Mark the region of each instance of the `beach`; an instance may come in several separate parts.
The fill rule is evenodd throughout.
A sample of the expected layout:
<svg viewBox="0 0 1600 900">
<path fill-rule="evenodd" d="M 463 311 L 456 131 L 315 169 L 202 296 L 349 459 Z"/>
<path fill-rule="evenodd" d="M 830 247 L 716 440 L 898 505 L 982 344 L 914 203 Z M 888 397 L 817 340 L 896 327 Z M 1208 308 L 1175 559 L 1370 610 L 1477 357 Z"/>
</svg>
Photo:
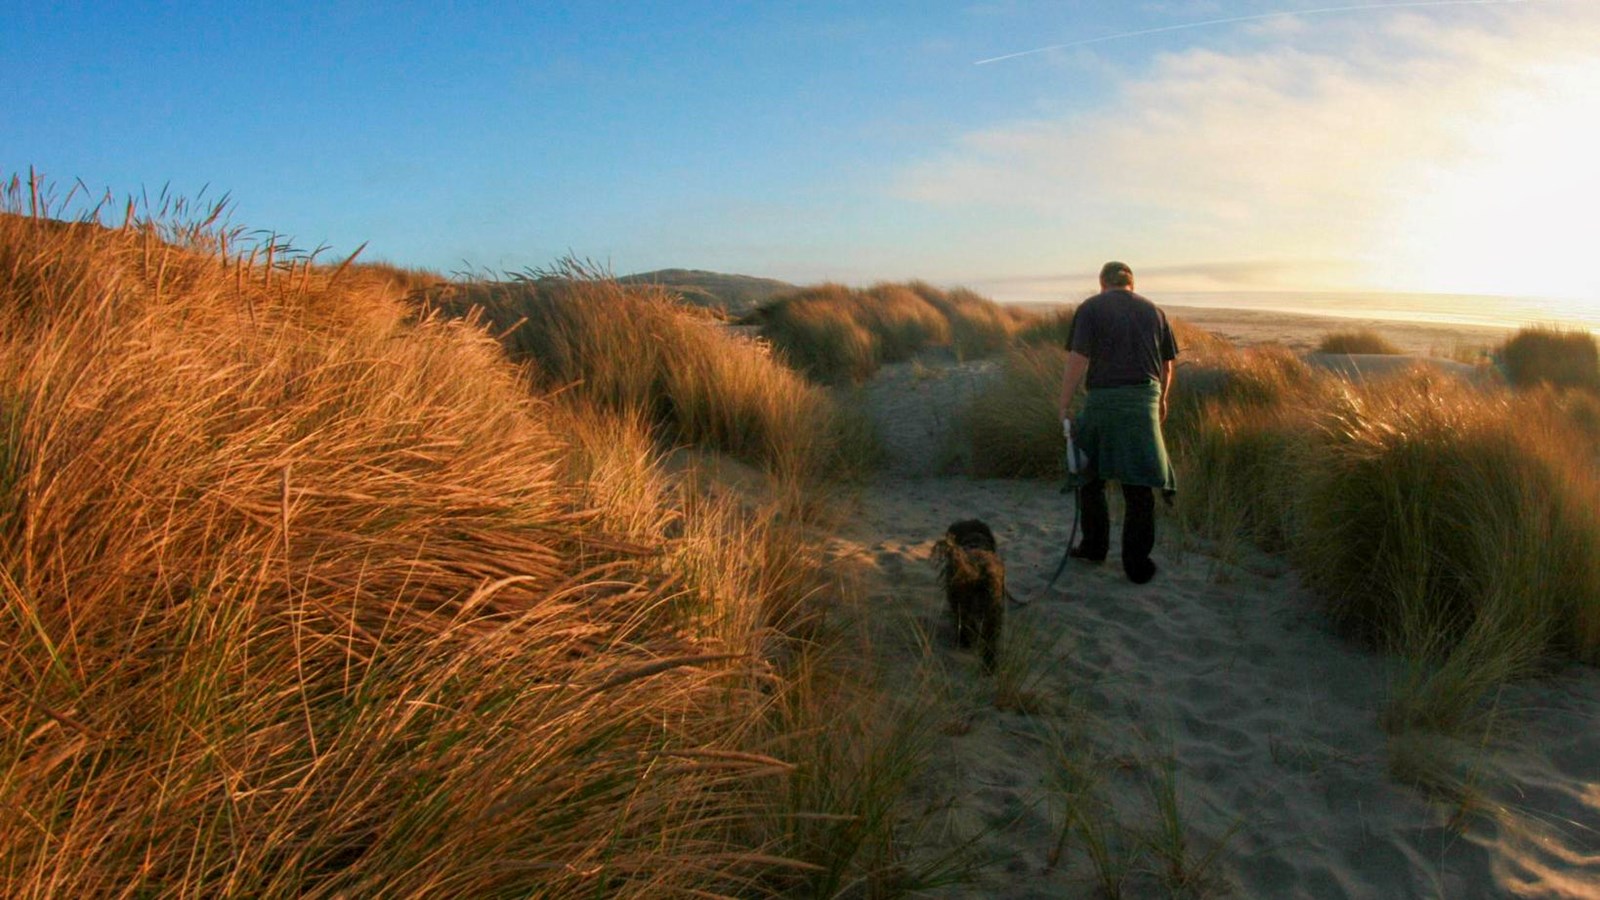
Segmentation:
<svg viewBox="0 0 1600 900">
<path fill-rule="evenodd" d="M 1359 330 L 1374 330 L 1407 354 L 1432 357 L 1450 357 L 1460 352 L 1487 348 L 1503 340 L 1516 329 L 1508 327 L 1419 322 L 1367 317 L 1355 317 L 1189 306 L 1163 305 L 1170 318 L 1204 329 L 1240 347 L 1278 344 L 1297 352 L 1309 352 L 1329 333 Z"/>
</svg>

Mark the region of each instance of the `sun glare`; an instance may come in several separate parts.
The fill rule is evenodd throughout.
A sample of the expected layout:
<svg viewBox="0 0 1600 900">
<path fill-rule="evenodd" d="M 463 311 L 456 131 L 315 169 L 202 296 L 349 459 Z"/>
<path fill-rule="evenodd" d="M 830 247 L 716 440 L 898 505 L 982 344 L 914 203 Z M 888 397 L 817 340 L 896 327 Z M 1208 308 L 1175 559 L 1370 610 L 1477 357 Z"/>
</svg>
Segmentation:
<svg viewBox="0 0 1600 900">
<path fill-rule="evenodd" d="M 1586 314 L 1600 314 L 1600 267 L 1595 264 L 1595 221 L 1600 212 L 1600 132 L 1593 117 L 1600 94 L 1600 62 L 1587 61 L 1541 71 L 1532 87 L 1520 87 L 1490 99 L 1482 108 L 1488 113 L 1470 124 L 1469 153 L 1430 170 L 1415 185 L 1408 185 L 1393 231 L 1376 251 L 1390 278 L 1406 282 L 1391 288 L 1438 292 L 1557 297 L 1576 301 Z"/>
</svg>

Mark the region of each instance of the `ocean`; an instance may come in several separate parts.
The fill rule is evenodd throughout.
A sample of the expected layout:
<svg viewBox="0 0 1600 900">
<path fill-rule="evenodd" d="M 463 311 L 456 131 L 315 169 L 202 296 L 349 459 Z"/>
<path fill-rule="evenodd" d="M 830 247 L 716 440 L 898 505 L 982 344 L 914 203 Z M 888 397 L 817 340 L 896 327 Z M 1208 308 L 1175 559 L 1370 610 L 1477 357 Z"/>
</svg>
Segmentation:
<svg viewBox="0 0 1600 900">
<path fill-rule="evenodd" d="M 1600 301 L 1530 297 L 1368 292 L 1174 292 L 1150 292 L 1151 299 L 1162 305 L 1268 311 L 1354 318 L 1508 327 L 1553 326 L 1565 329 L 1581 329 L 1600 334 Z"/>
</svg>

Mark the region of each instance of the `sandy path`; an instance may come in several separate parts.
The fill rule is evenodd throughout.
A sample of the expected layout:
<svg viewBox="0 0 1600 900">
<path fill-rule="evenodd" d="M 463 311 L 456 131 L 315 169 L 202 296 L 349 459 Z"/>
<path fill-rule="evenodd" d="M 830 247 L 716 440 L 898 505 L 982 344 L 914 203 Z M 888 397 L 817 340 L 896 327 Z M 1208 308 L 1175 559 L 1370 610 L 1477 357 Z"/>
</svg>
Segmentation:
<svg viewBox="0 0 1600 900">
<path fill-rule="evenodd" d="M 889 440 L 896 473 L 861 490 L 833 542 L 836 557 L 863 567 L 891 688 L 909 697 L 933 695 L 940 702 L 934 765 L 913 792 L 928 851 L 969 841 L 984 866 L 977 884 L 935 892 L 938 897 L 1094 897 L 1103 873 L 1124 870 L 1125 896 L 1165 896 L 1179 871 L 1195 879 L 1181 891 L 1267 897 L 1600 896 L 1600 675 L 1584 668 L 1505 694 L 1516 742 L 1475 747 L 1435 739 L 1429 744 L 1456 756 L 1468 790 L 1433 795 L 1391 777 L 1391 742 L 1377 721 L 1398 669 L 1327 632 L 1309 595 L 1281 562 L 1245 548 L 1217 548 L 1184 534 L 1164 517 L 1156 557 L 1163 571 L 1151 585 L 1132 586 L 1115 565 L 1072 564 L 1054 592 L 1042 592 L 1069 531 L 1071 508 L 1053 483 L 919 476 L 942 457 L 917 442 L 940 442 L 943 427 L 930 409 L 989 370 L 960 371 L 944 378 L 907 366 L 888 370 L 866 393 Z M 984 678 L 973 655 L 954 648 L 929 552 L 949 521 L 981 517 L 995 527 L 1013 593 L 1032 603 L 1009 610 L 1001 674 Z M 1077 829 L 1056 856 L 1074 795 L 1126 861 L 1096 867 Z M 1157 838 L 1164 820 L 1155 794 L 1173 784 L 1186 862 L 1175 870 L 1166 861 L 1176 843 Z"/>
</svg>

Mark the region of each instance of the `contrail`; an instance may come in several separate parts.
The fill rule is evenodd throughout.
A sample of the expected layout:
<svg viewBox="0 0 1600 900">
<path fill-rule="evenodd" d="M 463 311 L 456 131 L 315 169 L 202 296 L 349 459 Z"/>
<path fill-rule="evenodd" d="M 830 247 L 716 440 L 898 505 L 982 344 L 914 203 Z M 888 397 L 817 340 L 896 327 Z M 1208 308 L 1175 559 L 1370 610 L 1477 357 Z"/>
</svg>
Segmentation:
<svg viewBox="0 0 1600 900">
<path fill-rule="evenodd" d="M 976 61 L 973 65 L 983 65 L 1041 53 L 1143 36 L 1237 23 L 1289 17 L 1409 8 L 1473 5 L 1502 5 L 1526 3 L 1531 0 L 1407 0 L 1407 2 L 1337 6 L 1295 11 L 1284 11 L 1246 15 L 1132 31 L 1031 49 Z"/>
</svg>

